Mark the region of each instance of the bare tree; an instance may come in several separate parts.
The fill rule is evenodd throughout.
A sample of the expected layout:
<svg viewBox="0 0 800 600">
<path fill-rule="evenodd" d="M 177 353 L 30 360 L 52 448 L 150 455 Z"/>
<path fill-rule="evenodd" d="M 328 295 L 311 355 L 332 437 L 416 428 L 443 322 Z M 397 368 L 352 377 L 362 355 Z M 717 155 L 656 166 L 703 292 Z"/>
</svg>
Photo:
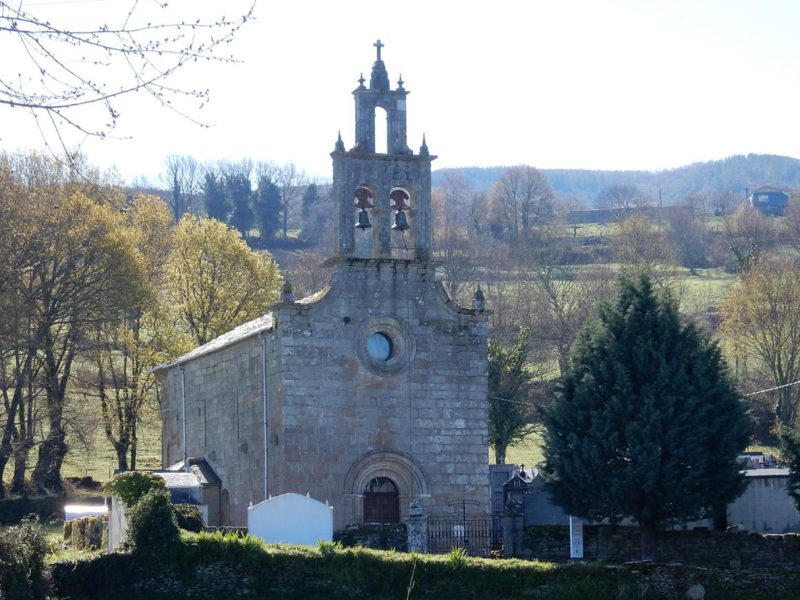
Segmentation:
<svg viewBox="0 0 800 600">
<path fill-rule="evenodd" d="M 599 195 L 597 199 L 597 205 L 601 208 L 617 208 L 629 211 L 635 208 L 646 206 L 649 204 L 649 200 L 641 192 L 637 186 L 633 185 L 615 184 L 604 189 Z"/>
<path fill-rule="evenodd" d="M 729 188 L 715 191 L 711 195 L 711 202 L 713 207 L 713 211 L 716 216 L 726 216 L 735 211 L 743 202 L 744 198 Z"/>
<path fill-rule="evenodd" d="M 204 167 L 191 155 L 168 155 L 164 162 L 164 172 L 162 176 L 162 182 L 169 187 L 171 191 L 169 205 L 173 218 L 177 222 L 186 212 L 190 212 L 194 203 L 202 191 L 204 179 Z"/>
<path fill-rule="evenodd" d="M 268 162 L 256 164 L 256 173 L 259 180 L 263 176 L 268 177 L 279 188 L 281 203 L 281 227 L 284 240 L 288 239 L 288 229 L 290 214 L 298 200 L 302 197 L 304 189 L 308 182 L 308 178 L 303 172 L 299 171 L 294 163 L 288 163 L 281 166 Z"/>
<path fill-rule="evenodd" d="M 539 299 L 539 312 L 536 324 L 536 343 L 545 347 L 548 352 L 554 351 L 560 374 L 566 373 L 569 366 L 570 349 L 578 334 L 588 320 L 597 304 L 612 297 L 614 273 L 604 265 L 594 265 L 592 269 L 586 269 L 581 265 L 570 264 L 569 256 L 575 242 L 574 238 L 561 235 L 563 228 L 544 228 L 540 235 L 520 254 L 525 255 L 528 277 L 519 284 L 531 287 L 532 291 Z"/>
<path fill-rule="evenodd" d="M 767 257 L 752 265 L 732 291 L 724 306 L 723 329 L 737 357 L 754 357 L 769 375 L 774 386 L 779 387 L 774 408 L 776 419 L 782 425 L 793 426 L 796 418 L 799 395 L 797 386 L 788 385 L 800 381 L 800 273 L 796 260 L 785 257 Z"/>
<path fill-rule="evenodd" d="M 494 186 L 490 194 L 490 203 L 489 210 L 493 225 L 500 235 L 505 235 L 515 240 L 529 231 L 533 227 L 552 221 L 557 212 L 554 196 L 544 175 L 538 170 L 529 166 L 517 166 L 509 169 Z"/>
<path fill-rule="evenodd" d="M 61 24 L 36 11 L 22 10 L 23 2 L 0 1 L 0 32 L 18 45 L 7 44 L 3 63 L 9 67 L 0 73 L 0 105 L 28 110 L 42 127 L 41 116 L 55 128 L 66 125 L 84 134 L 103 137 L 113 130 L 120 116 L 117 102 L 122 96 L 143 91 L 161 105 L 186 116 L 179 106 L 181 98 L 204 104 L 210 91 L 205 87 L 186 88 L 175 82 L 175 74 L 197 61 L 233 61 L 232 56 L 220 54 L 221 50 L 252 17 L 254 4 L 249 1 L 239 17 L 207 20 L 176 11 L 166 2 L 152 3 L 158 14 L 137 0 L 132 0 L 110 21 L 78 28 Z M 87 113 L 84 109 L 93 105 L 102 109 Z"/>
<path fill-rule="evenodd" d="M 298 299 L 313 294 L 322 290 L 330 283 L 330 270 L 322 266 L 329 253 L 319 249 L 296 253 L 290 258 L 285 270 L 285 279 L 292 284 L 294 296 Z"/>
<path fill-rule="evenodd" d="M 457 302 L 464 304 L 468 301 L 467 290 L 477 279 L 480 270 L 479 261 L 480 248 L 484 246 L 483 240 L 479 240 L 475 228 L 470 227 L 472 199 L 474 195 L 463 176 L 456 172 L 446 171 L 442 185 L 434 189 L 432 200 L 435 224 L 434 231 L 435 238 L 434 242 L 437 258 L 442 261 L 441 272 L 443 284 L 450 298 Z"/>
<path fill-rule="evenodd" d="M 764 252 L 770 250 L 776 243 L 776 230 L 774 222 L 749 205 L 743 205 L 725 220 L 725 232 L 729 248 L 734 258 L 737 269 L 740 273 L 746 272 L 757 263 Z"/>
<path fill-rule="evenodd" d="M 667 284 L 667 280 L 676 261 L 671 249 L 668 244 L 664 233 L 655 229 L 649 219 L 643 215 L 634 215 L 617 224 L 611 239 L 611 243 L 616 259 L 621 265 L 623 273 L 635 279 L 640 275 L 646 275 L 652 279 L 654 283 L 663 286 Z"/>
<path fill-rule="evenodd" d="M 788 243 L 797 251 L 800 252 L 800 198 L 796 197 L 792 197 L 789 201 L 785 213 L 785 224 Z"/>
</svg>

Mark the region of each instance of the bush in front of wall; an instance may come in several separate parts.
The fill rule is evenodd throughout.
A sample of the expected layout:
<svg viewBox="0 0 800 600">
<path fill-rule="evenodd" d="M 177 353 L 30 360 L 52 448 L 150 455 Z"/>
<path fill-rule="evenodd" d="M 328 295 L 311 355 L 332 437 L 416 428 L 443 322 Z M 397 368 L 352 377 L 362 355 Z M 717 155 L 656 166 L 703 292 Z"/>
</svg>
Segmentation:
<svg viewBox="0 0 800 600">
<path fill-rule="evenodd" d="M 153 489 L 162 490 L 166 491 L 166 484 L 163 478 L 153 474 L 137 471 L 129 471 L 115 475 L 114 478 L 105 485 L 105 492 L 110 495 L 116 496 L 129 508 L 138 502 L 148 492 Z"/>
<path fill-rule="evenodd" d="M 196 505 L 183 503 L 172 505 L 175 512 L 179 528 L 188 531 L 198 533 L 204 530 L 204 525 L 202 515 L 199 509 Z"/>
<path fill-rule="evenodd" d="M 134 553 L 141 556 L 153 558 L 161 556 L 169 552 L 179 544 L 180 538 L 179 529 L 174 510 L 170 502 L 170 493 L 164 489 L 151 489 L 127 510 L 128 526 L 128 544 Z"/>
<path fill-rule="evenodd" d="M 24 519 L 21 523 L 0 532 L 0 598 L 19 600 L 43 600 L 49 597 L 50 582 L 45 564 L 45 557 L 52 551 L 52 546 L 42 525 L 34 519 Z"/>
</svg>

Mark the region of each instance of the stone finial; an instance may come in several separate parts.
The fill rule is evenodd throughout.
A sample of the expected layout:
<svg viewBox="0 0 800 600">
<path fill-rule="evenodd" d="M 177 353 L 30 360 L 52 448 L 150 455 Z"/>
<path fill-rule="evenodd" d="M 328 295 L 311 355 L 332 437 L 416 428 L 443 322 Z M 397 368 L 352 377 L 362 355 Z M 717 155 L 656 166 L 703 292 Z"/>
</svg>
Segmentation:
<svg viewBox="0 0 800 600">
<path fill-rule="evenodd" d="M 341 135 L 341 132 L 339 131 L 337 140 L 335 144 L 335 151 L 338 152 L 344 152 L 345 150 Z"/>
<path fill-rule="evenodd" d="M 419 154 L 422 156 L 428 156 L 430 155 L 428 147 L 426 142 L 426 138 L 425 134 L 423 134 L 423 138 L 421 148 L 420 146 Z"/>
<path fill-rule="evenodd" d="M 423 514 L 422 508 L 419 502 L 415 500 L 410 502 L 409 509 L 409 517 L 421 517 Z"/>
<path fill-rule="evenodd" d="M 401 74 L 397 83 L 397 90 L 400 91 L 404 91 L 404 82 L 402 78 L 402 76 Z"/>
<path fill-rule="evenodd" d="M 357 89 L 366 89 L 364 85 L 365 79 L 363 76 L 363 73 L 361 73 L 359 79 L 358 78 L 359 88 Z"/>
<path fill-rule="evenodd" d="M 294 303 L 294 297 L 292 287 L 290 282 L 287 279 L 284 283 L 282 293 L 282 302 L 287 303 Z"/>
<path fill-rule="evenodd" d="M 474 293 L 473 302 L 473 308 L 482 313 L 485 309 L 485 297 L 479 285 Z"/>
</svg>

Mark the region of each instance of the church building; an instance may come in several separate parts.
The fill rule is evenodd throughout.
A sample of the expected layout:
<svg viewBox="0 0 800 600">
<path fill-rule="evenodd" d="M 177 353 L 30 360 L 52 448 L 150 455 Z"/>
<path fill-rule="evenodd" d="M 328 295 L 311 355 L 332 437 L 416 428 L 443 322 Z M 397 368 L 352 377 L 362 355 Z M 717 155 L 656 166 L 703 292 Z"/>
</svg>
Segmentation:
<svg viewBox="0 0 800 600">
<path fill-rule="evenodd" d="M 330 285 L 312 296 L 295 301 L 287 287 L 282 301 L 266 308 L 266 315 L 244 324 L 156 370 L 162 389 L 162 450 L 164 467 L 207 463 L 220 481 L 219 524 L 237 526 L 247 524 L 247 506 L 283 493 L 297 492 L 332 504 L 335 530 L 351 523 L 398 522 L 406 518 L 413 501 L 429 516 L 460 514 L 464 505 L 478 513 L 489 513 L 487 403 L 487 317 L 479 289 L 471 308 L 455 305 L 436 278 L 436 262 L 432 260 L 431 156 L 424 139 L 417 154 L 408 148 L 406 139 L 407 91 L 401 78 L 392 90 L 379 43 L 368 86 L 362 76 L 355 91 L 355 141 L 348 151 L 340 135 L 334 147 L 332 196 L 336 245 L 325 265 L 330 269 Z M 376 153 L 376 115 L 386 119 L 386 153 Z"/>
</svg>

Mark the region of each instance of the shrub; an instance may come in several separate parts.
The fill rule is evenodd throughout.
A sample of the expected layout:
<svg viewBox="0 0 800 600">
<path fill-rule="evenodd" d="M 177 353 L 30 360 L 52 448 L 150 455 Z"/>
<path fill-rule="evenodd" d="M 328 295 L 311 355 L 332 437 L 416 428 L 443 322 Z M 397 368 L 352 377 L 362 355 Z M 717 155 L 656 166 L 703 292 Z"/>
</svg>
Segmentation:
<svg viewBox="0 0 800 600">
<path fill-rule="evenodd" d="M 173 505 L 175 512 L 179 528 L 185 530 L 198 533 L 204 530 L 204 523 L 199 508 L 195 505 L 182 503 Z"/>
<path fill-rule="evenodd" d="M 321 556 L 326 557 L 333 556 L 337 552 L 343 550 L 344 546 L 340 542 L 336 541 L 327 541 L 319 540 L 318 545 L 319 551 Z"/>
<path fill-rule="evenodd" d="M 0 598 L 12 600 L 42 600 L 48 597 L 50 589 L 49 580 L 45 566 L 45 557 L 53 549 L 42 526 L 35 519 L 24 519 L 20 524 L 0 532 Z"/>
<path fill-rule="evenodd" d="M 180 541 L 178 524 L 175 516 L 175 512 L 170 502 L 170 494 L 164 489 L 151 489 L 127 511 L 128 523 L 128 544 L 136 554 L 154 557 L 159 556 L 175 547 Z"/>
<path fill-rule="evenodd" d="M 148 492 L 153 489 L 166 491 L 166 484 L 163 478 L 149 473 L 134 471 L 129 471 L 117 475 L 105 485 L 105 493 L 116 496 L 129 508 L 135 504 Z"/>
<path fill-rule="evenodd" d="M 90 516 L 80 518 L 65 522 L 64 527 L 64 537 L 75 549 L 82 550 L 98 550 L 104 547 L 103 541 L 108 519 L 106 515 Z"/>
<path fill-rule="evenodd" d="M 467 563 L 468 551 L 463 547 L 453 547 L 447 556 L 447 564 L 453 569 L 460 569 L 465 567 Z"/>
</svg>

